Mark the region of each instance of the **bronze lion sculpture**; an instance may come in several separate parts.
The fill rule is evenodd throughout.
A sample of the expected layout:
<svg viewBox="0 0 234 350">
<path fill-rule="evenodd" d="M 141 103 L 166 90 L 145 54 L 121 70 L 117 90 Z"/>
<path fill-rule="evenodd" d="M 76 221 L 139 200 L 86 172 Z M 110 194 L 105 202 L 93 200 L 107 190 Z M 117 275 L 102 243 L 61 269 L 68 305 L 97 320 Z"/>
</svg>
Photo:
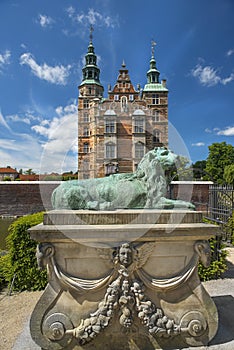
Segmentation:
<svg viewBox="0 0 234 350">
<path fill-rule="evenodd" d="M 128 209 L 132 208 L 137 209 L 143 208 L 166 209 L 178 208 L 195 209 L 191 203 L 180 200 L 172 200 L 166 198 L 167 188 L 167 184 L 165 172 L 175 167 L 178 156 L 164 147 L 159 147 L 148 152 L 141 160 L 136 171 L 132 173 L 120 174 L 114 174 L 107 177 L 83 180 L 74 180 L 64 182 L 53 191 L 52 198 L 52 204 L 54 209 L 72 209 L 77 210 L 81 209 L 100 210 L 112 210 L 122 208 Z"/>
</svg>

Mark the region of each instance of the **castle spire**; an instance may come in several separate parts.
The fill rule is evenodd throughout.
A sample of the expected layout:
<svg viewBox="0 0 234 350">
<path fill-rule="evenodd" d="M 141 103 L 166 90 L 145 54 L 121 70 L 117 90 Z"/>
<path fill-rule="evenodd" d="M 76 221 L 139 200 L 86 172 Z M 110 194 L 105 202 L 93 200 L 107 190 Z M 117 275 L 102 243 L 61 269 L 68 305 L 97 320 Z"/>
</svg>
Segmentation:
<svg viewBox="0 0 234 350">
<path fill-rule="evenodd" d="M 92 23 L 90 26 L 90 37 L 89 35 L 90 39 L 90 43 L 92 43 L 93 38 L 93 34 L 92 34 L 94 30 Z"/>
<path fill-rule="evenodd" d="M 147 77 L 148 83 L 158 83 L 159 81 L 159 76 L 160 72 L 157 70 L 156 66 L 156 62 L 154 52 L 156 44 L 156 42 L 152 40 L 151 43 L 151 53 L 150 68 L 148 72 L 147 73 Z"/>
<path fill-rule="evenodd" d="M 156 57 L 154 55 L 154 49 L 157 43 L 153 40 L 151 42 L 151 50 L 152 58 Z"/>
<path fill-rule="evenodd" d="M 91 88 L 91 84 L 93 86 L 99 86 L 99 88 L 97 89 L 91 89 L 92 93 L 93 92 L 99 96 L 99 95 L 103 96 L 103 86 L 101 85 L 99 75 L 100 77 L 100 70 L 97 64 L 97 56 L 96 56 L 93 44 L 93 33 L 94 29 L 92 25 L 90 25 L 89 38 L 90 39 L 87 52 L 85 56 L 85 65 L 82 70 L 83 76 L 83 78 L 79 88 L 83 86 L 88 86 Z"/>
</svg>

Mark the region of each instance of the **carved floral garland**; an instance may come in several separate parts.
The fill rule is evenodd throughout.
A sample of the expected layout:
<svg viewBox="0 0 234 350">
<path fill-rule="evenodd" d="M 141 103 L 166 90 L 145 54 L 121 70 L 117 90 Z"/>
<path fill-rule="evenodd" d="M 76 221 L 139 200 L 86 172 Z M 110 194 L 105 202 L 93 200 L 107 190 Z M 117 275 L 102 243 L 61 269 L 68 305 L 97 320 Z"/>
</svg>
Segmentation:
<svg viewBox="0 0 234 350">
<path fill-rule="evenodd" d="M 150 334 L 162 337 L 168 337 L 179 334 L 183 331 L 180 326 L 175 324 L 174 320 L 169 319 L 164 313 L 162 309 L 157 307 L 144 293 L 144 283 L 148 288 L 166 290 L 176 288 L 190 278 L 196 267 L 199 255 L 204 264 L 208 264 L 210 255 L 209 244 L 205 241 L 197 241 L 194 246 L 195 254 L 183 272 L 177 276 L 169 279 L 155 279 L 150 276 L 141 268 L 146 262 L 155 246 L 155 243 L 150 243 L 144 244 L 136 249 L 131 245 L 127 243 L 122 244 L 114 253 L 114 263 L 115 267 L 109 275 L 103 278 L 95 280 L 86 280 L 71 276 L 61 271 L 54 258 L 54 248 L 52 244 L 39 244 L 37 251 L 38 264 L 42 267 L 48 266 L 54 273 L 61 285 L 69 289 L 74 289 L 79 293 L 86 291 L 96 291 L 106 285 L 112 280 L 108 286 L 103 300 L 98 305 L 97 310 L 84 320 L 82 319 L 80 325 L 75 328 L 70 330 L 66 330 L 66 334 L 70 334 L 77 338 L 80 344 L 85 344 L 89 342 L 94 338 L 109 325 L 111 320 L 118 309 L 120 314 L 119 321 L 123 331 L 129 332 L 134 320 L 133 317 L 136 312 L 141 322 L 148 330 Z M 142 283 L 134 277 L 135 271 L 137 276 L 144 282 Z"/>
</svg>

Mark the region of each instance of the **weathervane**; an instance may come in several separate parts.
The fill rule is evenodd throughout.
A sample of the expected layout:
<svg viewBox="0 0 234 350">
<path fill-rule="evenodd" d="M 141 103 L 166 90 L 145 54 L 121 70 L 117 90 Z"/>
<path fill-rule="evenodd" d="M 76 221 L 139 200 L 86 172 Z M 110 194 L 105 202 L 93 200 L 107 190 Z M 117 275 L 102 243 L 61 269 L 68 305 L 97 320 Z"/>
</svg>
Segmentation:
<svg viewBox="0 0 234 350">
<path fill-rule="evenodd" d="M 154 49 L 156 45 L 156 42 L 153 40 L 151 40 L 151 47 L 152 57 L 154 57 Z"/>
<path fill-rule="evenodd" d="M 90 26 L 90 42 L 92 42 L 93 36 L 93 34 L 92 34 L 94 30 L 92 23 Z"/>
</svg>

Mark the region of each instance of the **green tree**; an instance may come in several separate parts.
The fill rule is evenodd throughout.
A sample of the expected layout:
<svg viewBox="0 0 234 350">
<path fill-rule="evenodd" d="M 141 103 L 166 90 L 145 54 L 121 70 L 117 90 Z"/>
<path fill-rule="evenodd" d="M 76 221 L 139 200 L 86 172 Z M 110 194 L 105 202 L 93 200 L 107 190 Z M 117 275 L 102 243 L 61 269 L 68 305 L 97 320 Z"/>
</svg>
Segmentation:
<svg viewBox="0 0 234 350">
<path fill-rule="evenodd" d="M 225 167 L 234 163 L 234 147 L 230 144 L 225 143 L 227 142 L 223 142 L 219 143 L 214 143 L 208 147 L 209 149 L 209 153 L 206 164 L 205 171 L 209 174 L 210 174 L 213 180 L 214 181 L 220 184 L 222 184 L 225 182 L 224 177 L 224 171 Z"/>
<path fill-rule="evenodd" d="M 192 178 L 192 171 L 190 166 L 189 165 L 189 159 L 183 156 L 179 155 L 176 162 L 175 167 L 166 174 L 169 180 L 169 182 L 172 181 L 191 180 Z"/>
<path fill-rule="evenodd" d="M 229 165 L 225 166 L 224 171 L 224 179 L 226 183 L 234 185 L 234 164 Z"/>
<path fill-rule="evenodd" d="M 206 167 L 206 160 L 201 160 L 201 161 L 199 160 L 192 164 L 193 172 L 193 177 L 196 179 L 203 179 L 205 174 L 204 171 Z"/>
<path fill-rule="evenodd" d="M 32 175 L 36 173 L 34 172 L 33 171 L 31 167 L 29 170 L 28 168 L 25 172 L 24 170 L 24 174 L 28 175 Z"/>
</svg>

